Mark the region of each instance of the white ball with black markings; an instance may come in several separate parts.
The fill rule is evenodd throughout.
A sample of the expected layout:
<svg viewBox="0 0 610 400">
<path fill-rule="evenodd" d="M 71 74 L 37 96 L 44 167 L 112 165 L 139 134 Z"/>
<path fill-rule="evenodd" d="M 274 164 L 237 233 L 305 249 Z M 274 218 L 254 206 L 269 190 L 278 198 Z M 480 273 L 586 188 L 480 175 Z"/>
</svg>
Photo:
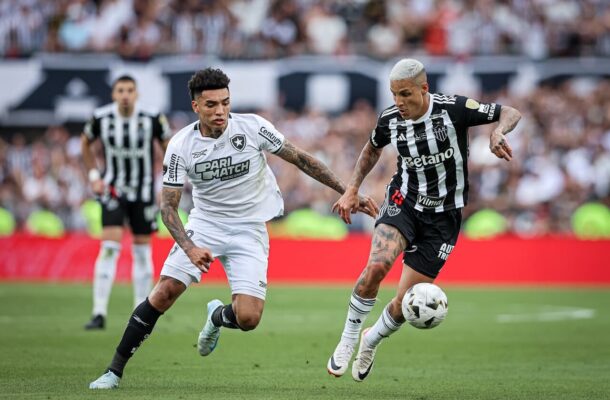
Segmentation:
<svg viewBox="0 0 610 400">
<path fill-rule="evenodd" d="M 419 283 L 410 288 L 406 293 L 402 301 L 402 311 L 405 318 L 412 326 L 421 329 L 429 329 L 438 326 L 446 317 L 448 310 L 448 302 L 447 297 L 441 288 L 431 283 Z"/>
</svg>

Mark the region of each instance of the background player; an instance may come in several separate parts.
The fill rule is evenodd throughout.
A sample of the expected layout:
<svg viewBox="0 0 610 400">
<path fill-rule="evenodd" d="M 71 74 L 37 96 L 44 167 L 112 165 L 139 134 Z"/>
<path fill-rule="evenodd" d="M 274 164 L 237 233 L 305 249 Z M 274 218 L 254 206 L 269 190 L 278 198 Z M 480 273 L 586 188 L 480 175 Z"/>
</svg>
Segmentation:
<svg viewBox="0 0 610 400">
<path fill-rule="evenodd" d="M 283 213 L 283 201 L 274 176 L 267 164 L 264 150 L 273 153 L 340 194 L 345 190 L 344 184 L 319 160 L 290 143 L 271 123 L 258 115 L 230 113 L 229 79 L 221 70 L 208 68 L 197 72 L 188 83 L 193 111 L 198 114 L 198 120 L 184 128 L 172 138 L 165 156 L 161 211 L 163 220 L 176 242 L 163 267 L 160 280 L 148 298 L 137 307 L 130 320 L 107 372 L 89 385 L 93 389 L 109 389 L 117 387 L 125 365 L 144 339 L 150 335 L 159 316 L 169 309 L 191 283 L 200 281 L 202 273 L 206 272 L 216 256 L 222 261 L 232 292 L 232 302 L 224 306 L 218 299 L 207 304 L 207 320 L 198 340 L 198 350 L 202 356 L 210 355 L 217 343 L 221 326 L 234 329 L 253 330 L 259 324 L 263 311 L 267 287 L 268 237 L 265 222 Z M 194 206 L 185 229 L 176 212 L 187 177 L 193 185 Z M 356 196 L 357 205 L 353 211 L 360 209 L 373 217 L 378 214 L 377 206 L 370 198 Z"/>
<path fill-rule="evenodd" d="M 373 327 L 363 332 L 358 353 L 352 367 L 352 377 L 360 382 L 370 374 L 378 344 L 400 328 L 405 321 L 401 311 L 401 300 L 409 287 L 421 282 L 433 282 L 456 244 L 461 224 L 461 209 L 466 205 L 468 197 L 468 127 L 499 121 L 490 137 L 490 150 L 498 157 L 510 162 L 513 152 L 504 135 L 513 130 L 520 119 L 520 113 L 513 108 L 496 104 L 484 104 L 462 96 L 448 96 L 430 93 L 424 65 L 417 60 L 404 59 L 395 64 L 390 73 L 390 88 L 395 104 L 382 112 L 369 141 L 362 150 L 346 192 L 333 206 L 345 221 L 350 221 L 350 215 L 359 204 L 356 195 L 363 180 L 377 162 L 384 146 L 391 142 L 398 151 L 398 169 L 387 187 L 385 200 L 376 223 L 369 258 L 351 296 L 346 320 L 341 339 L 327 365 L 328 372 L 338 377 L 344 374 L 353 355 L 363 323 L 374 306 L 380 283 L 390 270 L 397 256 L 404 251 L 404 266 L 396 295 L 384 309 L 382 314 Z"/>
<path fill-rule="evenodd" d="M 93 287 L 93 317 L 84 329 L 104 329 L 109 299 L 116 271 L 116 266 L 120 251 L 124 223 L 128 222 L 133 234 L 133 259 L 132 276 L 135 305 L 140 304 L 151 290 L 153 269 L 150 244 L 150 235 L 156 228 L 155 218 L 157 210 L 154 189 L 154 141 L 158 142 L 164 151 L 171 135 L 170 128 L 164 115 L 148 110 L 136 101 L 138 96 L 135 79 L 124 74 L 114 81 L 112 88 L 112 103 L 95 110 L 93 118 L 86 124 L 82 138 L 82 153 L 92 190 L 99 198 L 102 208 L 102 225 L 101 248 L 95 264 Z M 90 146 L 97 138 L 103 143 L 104 173 L 100 173 Z"/>
</svg>

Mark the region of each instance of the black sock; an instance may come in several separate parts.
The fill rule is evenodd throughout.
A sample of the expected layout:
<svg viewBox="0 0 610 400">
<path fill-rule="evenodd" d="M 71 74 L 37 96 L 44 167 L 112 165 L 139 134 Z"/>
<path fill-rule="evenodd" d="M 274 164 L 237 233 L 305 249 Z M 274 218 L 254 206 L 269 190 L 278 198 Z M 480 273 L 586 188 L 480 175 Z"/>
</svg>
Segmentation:
<svg viewBox="0 0 610 400">
<path fill-rule="evenodd" d="M 116 375 L 120 377 L 122 377 L 124 368 L 129 359 L 128 357 L 123 357 L 122 355 L 115 351 L 115 353 L 110 365 L 107 370 L 112 372 Z"/>
<path fill-rule="evenodd" d="M 122 377 L 124 367 L 128 361 L 142 343 L 151 333 L 158 319 L 163 314 L 150 305 L 147 297 L 134 311 L 128 323 L 112 361 L 108 369 L 118 376 Z"/>
<path fill-rule="evenodd" d="M 236 315 L 233 310 L 232 304 L 228 304 L 222 307 L 218 307 L 212 314 L 211 320 L 214 325 L 218 327 L 222 326 L 227 328 L 234 329 L 241 329 L 237 323 Z"/>
</svg>

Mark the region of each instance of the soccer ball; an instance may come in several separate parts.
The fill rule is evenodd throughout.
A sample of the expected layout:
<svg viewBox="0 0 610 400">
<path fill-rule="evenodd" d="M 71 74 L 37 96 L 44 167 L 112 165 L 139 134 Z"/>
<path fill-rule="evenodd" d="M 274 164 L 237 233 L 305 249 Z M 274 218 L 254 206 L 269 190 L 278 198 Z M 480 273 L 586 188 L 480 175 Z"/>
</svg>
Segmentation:
<svg viewBox="0 0 610 400">
<path fill-rule="evenodd" d="M 419 283 L 410 288 L 406 293 L 402 301 L 402 311 L 405 318 L 412 326 L 421 329 L 428 329 L 438 326 L 445 318 L 448 311 L 448 304 L 447 297 L 441 288 L 431 283 Z"/>
</svg>

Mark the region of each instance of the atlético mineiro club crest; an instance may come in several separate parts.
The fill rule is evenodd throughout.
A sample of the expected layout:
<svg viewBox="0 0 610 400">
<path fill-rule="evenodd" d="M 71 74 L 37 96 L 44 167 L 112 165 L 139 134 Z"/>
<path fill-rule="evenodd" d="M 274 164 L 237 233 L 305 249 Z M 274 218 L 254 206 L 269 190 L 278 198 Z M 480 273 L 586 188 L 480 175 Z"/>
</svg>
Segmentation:
<svg viewBox="0 0 610 400">
<path fill-rule="evenodd" d="M 433 132 L 435 136 L 436 139 L 442 142 L 444 142 L 447 138 L 448 134 L 448 130 L 446 126 L 434 126 L 433 128 Z"/>
<path fill-rule="evenodd" d="M 230 138 L 230 141 L 233 147 L 240 152 L 243 151 L 246 146 L 246 136 L 243 134 L 236 134 Z"/>
</svg>

